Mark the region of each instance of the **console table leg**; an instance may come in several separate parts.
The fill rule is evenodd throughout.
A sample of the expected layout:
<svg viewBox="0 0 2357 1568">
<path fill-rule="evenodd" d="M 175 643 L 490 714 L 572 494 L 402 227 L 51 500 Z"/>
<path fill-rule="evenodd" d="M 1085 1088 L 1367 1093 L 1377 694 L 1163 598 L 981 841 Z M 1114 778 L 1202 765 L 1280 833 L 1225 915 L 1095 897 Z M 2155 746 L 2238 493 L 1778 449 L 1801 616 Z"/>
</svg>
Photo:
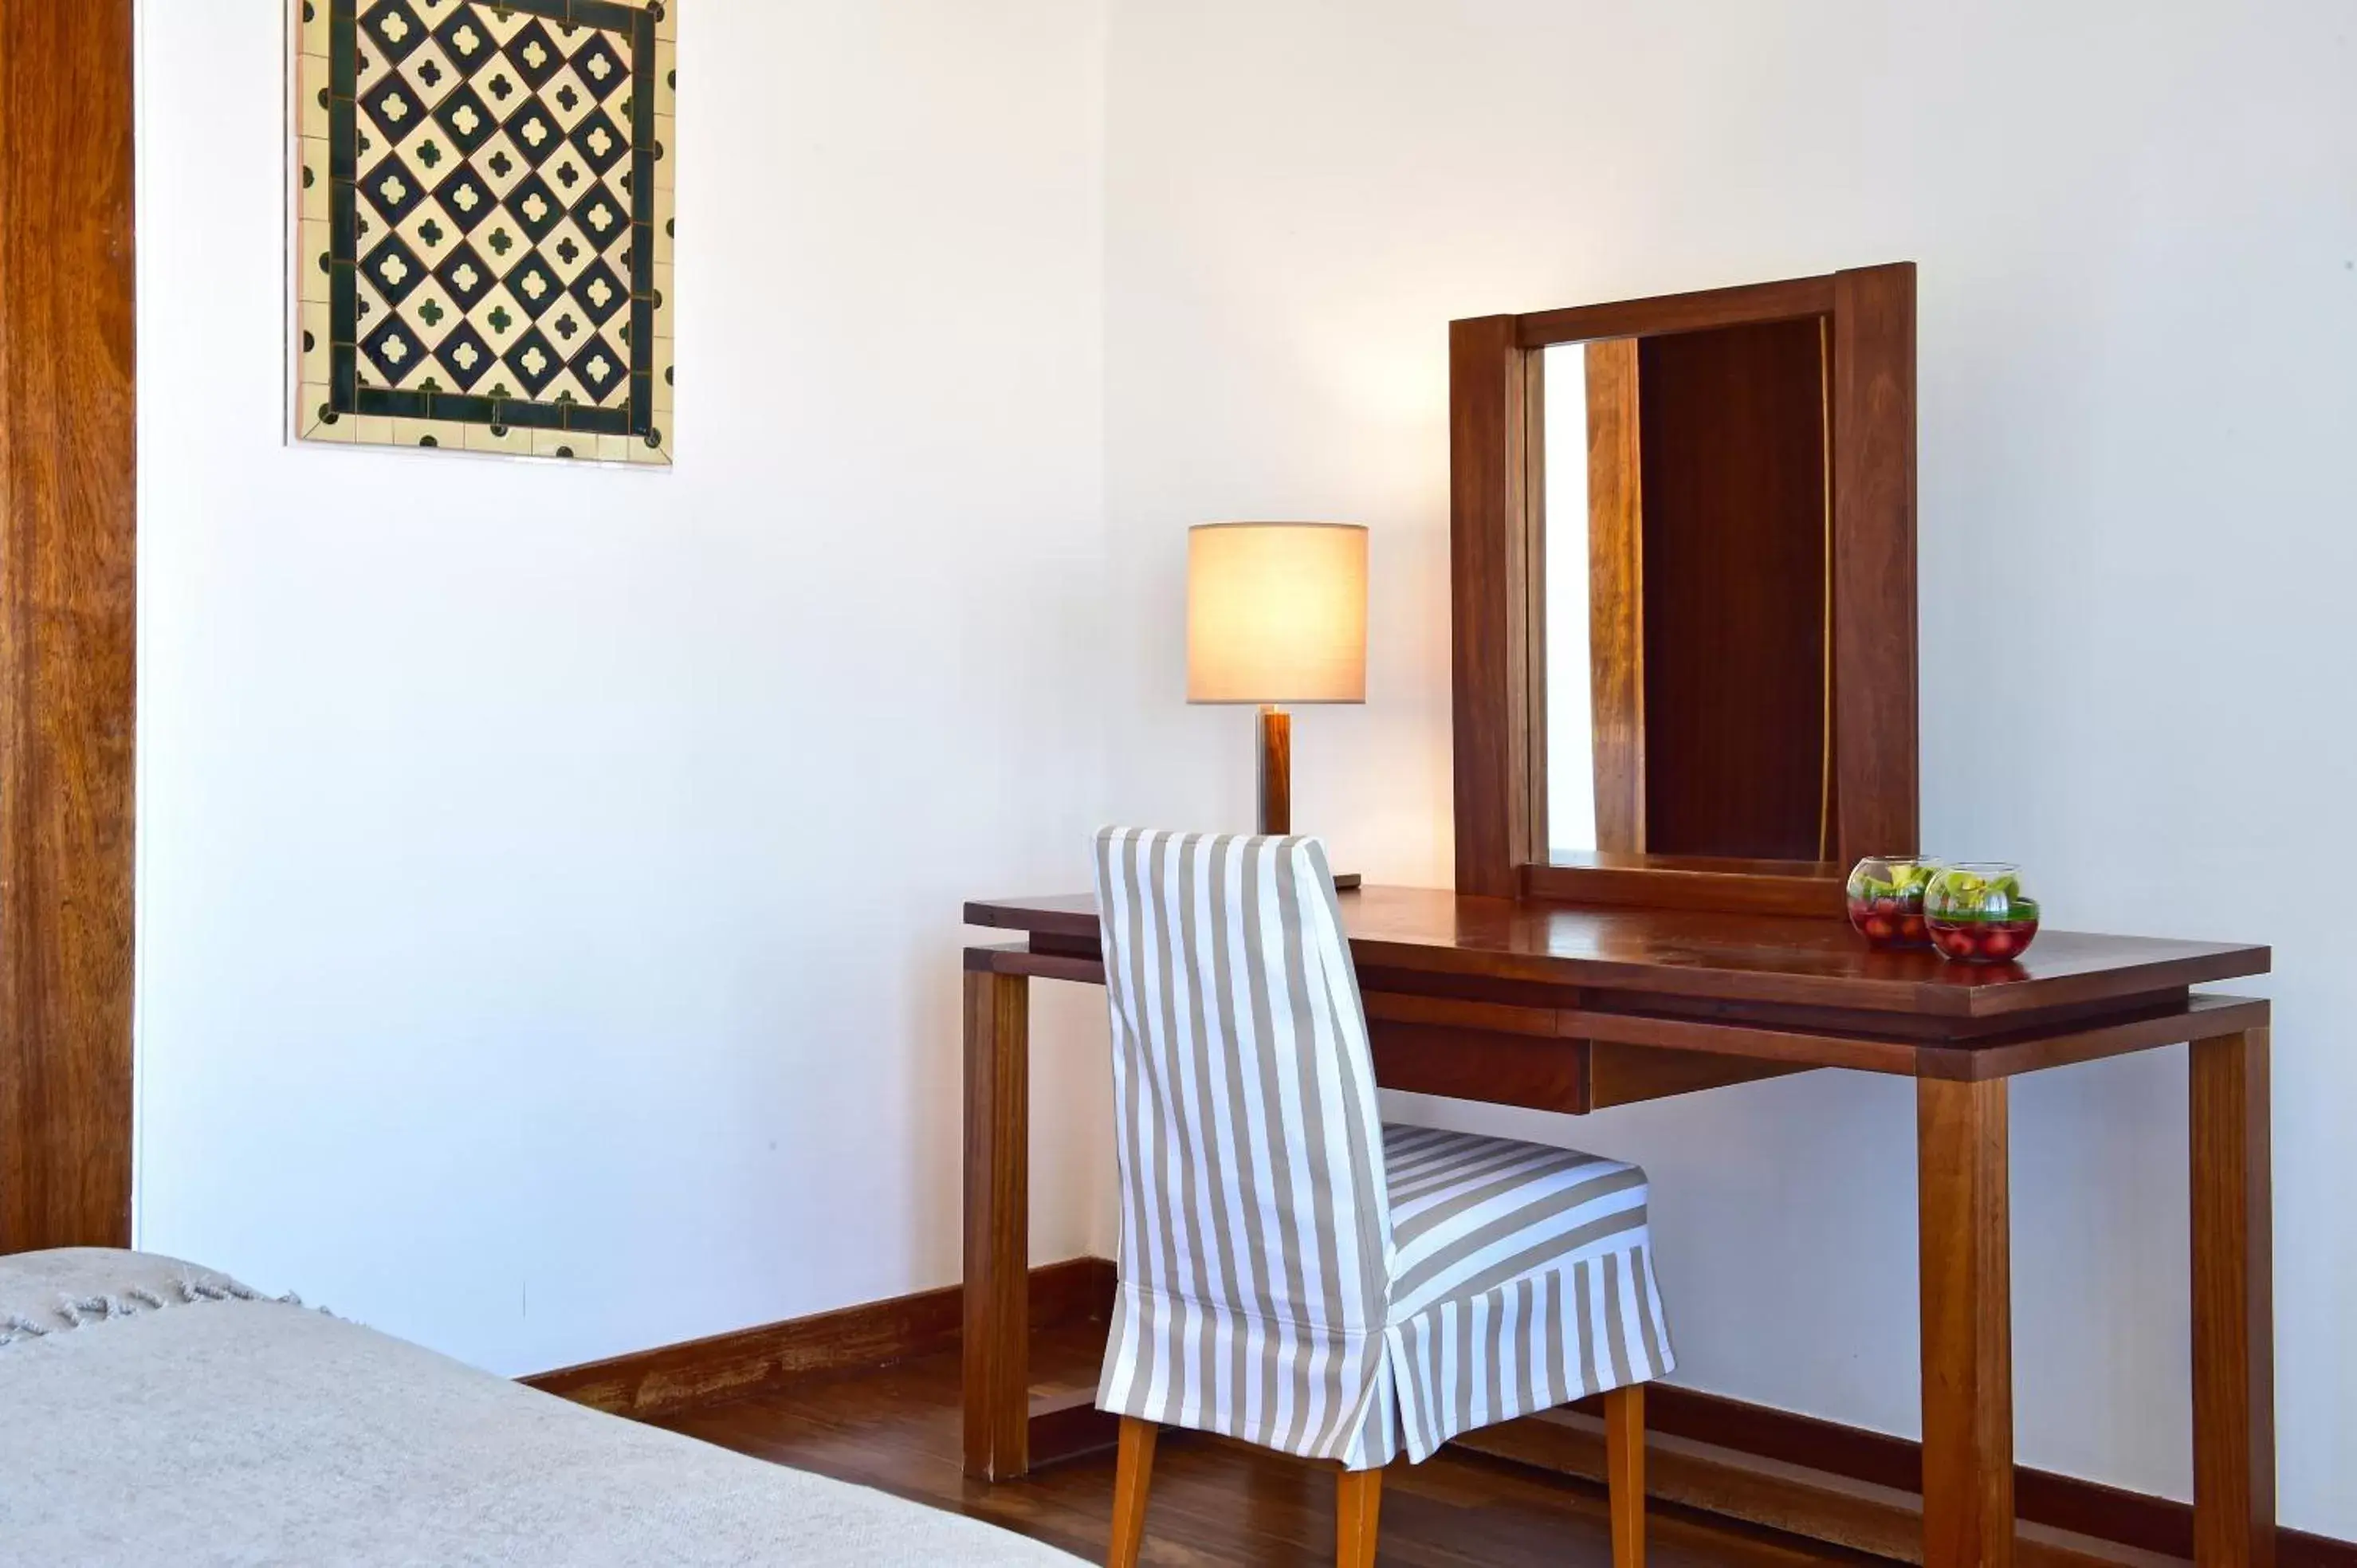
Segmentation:
<svg viewBox="0 0 2357 1568">
<path fill-rule="evenodd" d="M 998 1482 L 1024 1475 L 1028 1468 L 1028 979 L 970 970 L 964 976 L 964 1181 L 963 1394 L 964 1471 L 969 1477 Z"/>
<path fill-rule="evenodd" d="M 2003 1079 L 1976 1082 L 1919 1079 L 1919 1201 L 1924 1500 L 1924 1562 L 1928 1568 L 2005 1568 L 2013 1562 L 2014 1510 L 2010 1345 L 2007 1084 Z"/>
<path fill-rule="evenodd" d="M 2276 1560 L 2269 1033 L 2257 1030 L 2193 1042 L 2190 1048 L 2190 1122 L 2195 1563 L 2270 1568 Z"/>
</svg>

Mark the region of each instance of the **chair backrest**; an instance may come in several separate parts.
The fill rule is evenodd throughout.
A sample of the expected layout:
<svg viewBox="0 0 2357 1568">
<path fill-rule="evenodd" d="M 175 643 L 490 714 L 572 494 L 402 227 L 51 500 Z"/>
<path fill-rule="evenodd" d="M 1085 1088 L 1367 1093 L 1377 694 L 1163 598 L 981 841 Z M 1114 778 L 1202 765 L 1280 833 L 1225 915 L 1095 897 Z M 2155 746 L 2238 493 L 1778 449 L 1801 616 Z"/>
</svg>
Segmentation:
<svg viewBox="0 0 2357 1568">
<path fill-rule="evenodd" d="M 1324 850 L 1313 838 L 1200 835 L 1109 828 L 1098 836 L 1096 877 L 1114 1039 L 1115 1107 L 1123 1211 L 1120 1267 L 1124 1285 L 1263 1321 L 1346 1332 L 1381 1330 L 1393 1262 L 1381 1130 L 1364 1014 Z"/>
</svg>

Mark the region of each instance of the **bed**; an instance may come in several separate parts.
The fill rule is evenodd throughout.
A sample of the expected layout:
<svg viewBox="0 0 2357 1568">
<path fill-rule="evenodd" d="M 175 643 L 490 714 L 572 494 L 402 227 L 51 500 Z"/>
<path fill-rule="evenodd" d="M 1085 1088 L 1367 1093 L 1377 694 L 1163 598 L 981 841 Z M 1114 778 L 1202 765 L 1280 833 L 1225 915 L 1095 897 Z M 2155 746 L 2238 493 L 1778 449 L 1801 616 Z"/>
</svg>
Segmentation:
<svg viewBox="0 0 2357 1568">
<path fill-rule="evenodd" d="M 1072 1563 L 1052 1549 L 969 1520 L 754 1459 L 570 1404 L 290 1301 L 265 1300 L 228 1276 L 167 1258 L 79 1249 L 0 1258 L 0 1562 L 58 1564 L 869 1564 L 918 1563 L 1032 1565 Z"/>
</svg>

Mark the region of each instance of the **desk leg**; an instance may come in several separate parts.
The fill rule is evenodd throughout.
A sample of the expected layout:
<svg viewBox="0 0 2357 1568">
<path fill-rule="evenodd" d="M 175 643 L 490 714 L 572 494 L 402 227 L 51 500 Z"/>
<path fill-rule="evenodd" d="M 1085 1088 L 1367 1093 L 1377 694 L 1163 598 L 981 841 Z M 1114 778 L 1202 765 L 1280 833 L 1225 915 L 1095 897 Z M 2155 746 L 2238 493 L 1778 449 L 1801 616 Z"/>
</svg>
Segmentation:
<svg viewBox="0 0 2357 1568">
<path fill-rule="evenodd" d="M 2229 1564 L 2270 1568 L 2276 1560 L 2269 1034 L 2259 1030 L 2194 1042 L 2190 1048 L 2190 1120 L 2195 1562 L 2201 1565 Z"/>
<path fill-rule="evenodd" d="M 2013 1560 L 2014 1512 L 2010 1346 L 2007 1084 L 2005 1079 L 1968 1082 L 1923 1079 L 1919 1080 L 1919 1199 L 1925 1568 L 2006 1568 Z"/>
<path fill-rule="evenodd" d="M 963 1374 L 964 1472 L 974 1478 L 1001 1482 L 1022 1475 L 1028 1469 L 1028 979 L 971 971 L 964 975 L 964 1255 Z"/>
</svg>

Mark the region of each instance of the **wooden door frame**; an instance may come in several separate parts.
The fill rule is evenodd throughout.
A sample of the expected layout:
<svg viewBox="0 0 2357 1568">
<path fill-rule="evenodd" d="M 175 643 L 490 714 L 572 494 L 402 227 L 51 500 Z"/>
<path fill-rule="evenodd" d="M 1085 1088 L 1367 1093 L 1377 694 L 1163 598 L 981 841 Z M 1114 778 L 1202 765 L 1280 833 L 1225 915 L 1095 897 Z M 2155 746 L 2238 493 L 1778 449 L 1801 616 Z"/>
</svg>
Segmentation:
<svg viewBox="0 0 2357 1568">
<path fill-rule="evenodd" d="M 136 487 L 133 0 L 0 0 L 0 1253 L 72 1245 L 128 1246 L 132 1229 L 134 790 Z"/>
</svg>

